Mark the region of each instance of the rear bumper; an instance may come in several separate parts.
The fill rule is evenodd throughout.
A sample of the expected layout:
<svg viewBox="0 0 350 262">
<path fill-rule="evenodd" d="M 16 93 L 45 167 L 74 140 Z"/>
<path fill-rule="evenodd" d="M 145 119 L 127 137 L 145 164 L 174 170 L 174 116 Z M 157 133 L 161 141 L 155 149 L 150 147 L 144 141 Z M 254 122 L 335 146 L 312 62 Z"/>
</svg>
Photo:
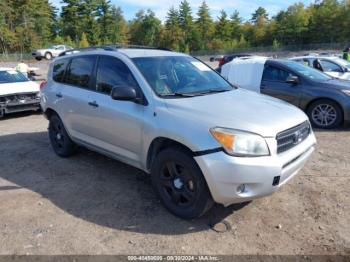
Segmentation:
<svg viewBox="0 0 350 262">
<path fill-rule="evenodd" d="M 223 152 L 206 155 L 195 158 L 204 175 L 213 198 L 216 202 L 227 206 L 231 204 L 249 201 L 253 199 L 258 198 L 272 194 L 298 173 L 308 160 L 315 149 L 316 140 L 314 134 L 311 134 L 305 141 L 294 148 L 281 154 L 272 155 L 267 157 L 251 158 L 242 158 L 230 156 Z M 267 142 L 272 144 L 274 139 Z M 244 184 L 244 191 L 241 190 Z"/>
</svg>

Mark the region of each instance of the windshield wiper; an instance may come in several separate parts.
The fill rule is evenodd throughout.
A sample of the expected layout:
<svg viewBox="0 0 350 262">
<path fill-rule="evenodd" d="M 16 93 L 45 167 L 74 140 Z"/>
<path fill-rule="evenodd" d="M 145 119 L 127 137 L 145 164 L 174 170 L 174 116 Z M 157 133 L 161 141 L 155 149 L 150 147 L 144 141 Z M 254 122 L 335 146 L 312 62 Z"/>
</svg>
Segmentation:
<svg viewBox="0 0 350 262">
<path fill-rule="evenodd" d="M 193 97 L 196 95 L 189 93 L 181 93 L 175 92 L 173 93 L 166 94 L 162 94 L 159 96 L 164 97 Z"/>
<path fill-rule="evenodd" d="M 208 90 L 207 90 L 200 92 L 194 94 L 199 95 L 203 95 L 215 93 L 221 93 L 229 91 L 231 91 L 231 89 L 210 89 Z"/>
</svg>

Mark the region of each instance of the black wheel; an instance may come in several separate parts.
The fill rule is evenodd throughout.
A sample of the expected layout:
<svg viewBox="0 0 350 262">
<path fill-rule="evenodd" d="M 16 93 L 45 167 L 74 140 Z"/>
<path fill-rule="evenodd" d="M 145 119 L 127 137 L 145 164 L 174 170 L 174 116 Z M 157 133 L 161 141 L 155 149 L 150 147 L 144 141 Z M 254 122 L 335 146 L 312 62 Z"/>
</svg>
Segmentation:
<svg viewBox="0 0 350 262">
<path fill-rule="evenodd" d="M 43 59 L 40 57 L 36 57 L 35 58 L 37 61 L 41 61 Z"/>
<path fill-rule="evenodd" d="M 200 169 L 192 156 L 180 149 L 170 148 L 162 151 L 158 154 L 152 167 L 152 183 L 155 190 L 165 207 L 174 214 L 182 218 L 189 219 L 200 217 L 213 206 L 214 202 L 213 201 L 205 180 Z"/>
<path fill-rule="evenodd" d="M 68 135 L 60 118 L 56 115 L 52 115 L 50 118 L 49 125 L 49 136 L 51 144 L 56 154 L 62 157 L 68 157 L 72 155 L 75 151 L 75 145 Z"/>
<path fill-rule="evenodd" d="M 311 122 L 313 126 L 317 128 L 328 129 L 336 128 L 337 127 L 342 123 L 343 119 L 343 114 L 341 109 L 338 104 L 333 101 L 326 99 L 322 99 L 312 103 L 308 108 L 307 113 Z"/>
<path fill-rule="evenodd" d="M 50 60 L 52 59 L 52 54 L 50 52 L 46 52 L 48 53 L 45 53 L 45 59 Z"/>
</svg>

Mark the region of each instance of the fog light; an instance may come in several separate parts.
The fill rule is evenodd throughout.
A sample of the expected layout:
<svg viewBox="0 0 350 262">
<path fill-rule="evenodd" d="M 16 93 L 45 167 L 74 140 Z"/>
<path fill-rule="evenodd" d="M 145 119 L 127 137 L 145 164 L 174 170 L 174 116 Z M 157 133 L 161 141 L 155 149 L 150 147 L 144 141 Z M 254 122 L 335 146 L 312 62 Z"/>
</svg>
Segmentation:
<svg viewBox="0 0 350 262">
<path fill-rule="evenodd" d="M 240 194 L 244 193 L 246 188 L 245 184 L 242 184 L 238 186 L 237 189 L 237 193 Z"/>
</svg>

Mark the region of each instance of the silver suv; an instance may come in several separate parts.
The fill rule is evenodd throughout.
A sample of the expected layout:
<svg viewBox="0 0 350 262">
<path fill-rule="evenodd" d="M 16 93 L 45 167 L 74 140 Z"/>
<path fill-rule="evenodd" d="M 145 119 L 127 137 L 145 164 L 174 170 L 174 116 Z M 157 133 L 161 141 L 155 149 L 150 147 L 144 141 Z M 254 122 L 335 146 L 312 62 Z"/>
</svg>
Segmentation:
<svg viewBox="0 0 350 262">
<path fill-rule="evenodd" d="M 306 115 L 299 109 L 282 101 L 237 88 L 231 85 L 207 65 L 188 55 L 169 51 L 154 49 L 119 48 L 110 46 L 78 50 L 62 54 L 51 63 L 47 83 L 42 91 L 41 104 L 45 115 L 49 120 L 49 136 L 54 151 L 61 157 L 68 157 L 74 153 L 77 145 L 85 147 L 126 163 L 150 173 L 154 189 L 166 208 L 178 216 L 185 218 L 194 218 L 203 215 L 215 202 L 227 206 L 234 203 L 244 202 L 273 193 L 295 175 L 303 166 L 314 150 L 316 141 Z"/>
</svg>

